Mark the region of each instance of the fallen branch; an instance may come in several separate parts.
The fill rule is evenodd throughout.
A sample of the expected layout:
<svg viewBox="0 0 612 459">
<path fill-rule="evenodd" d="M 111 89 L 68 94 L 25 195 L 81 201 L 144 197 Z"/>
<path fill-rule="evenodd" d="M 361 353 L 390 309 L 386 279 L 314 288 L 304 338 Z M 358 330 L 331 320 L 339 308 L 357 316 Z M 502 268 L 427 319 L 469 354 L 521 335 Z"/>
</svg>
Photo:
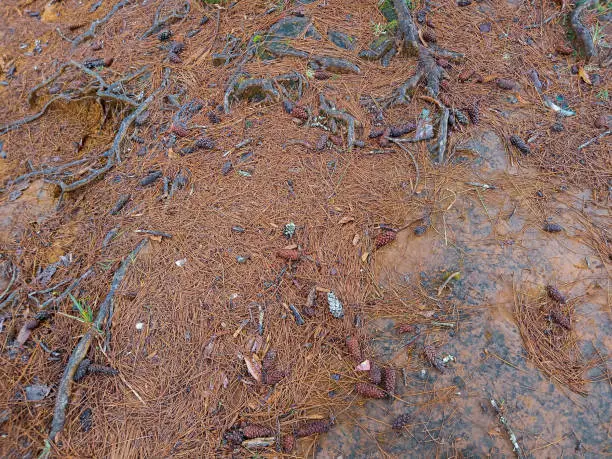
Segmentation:
<svg viewBox="0 0 612 459">
<path fill-rule="evenodd" d="M 349 150 L 354 146 L 360 145 L 360 142 L 356 140 L 356 119 L 351 115 L 343 111 L 336 109 L 333 103 L 326 99 L 324 95 L 320 93 L 319 101 L 320 99 L 320 110 L 328 116 L 328 117 L 342 121 L 347 125 L 347 140 Z"/>
<path fill-rule="evenodd" d="M 179 9 L 172 10 L 170 14 L 164 18 L 160 18 L 161 12 L 165 2 L 162 2 L 156 11 L 152 26 L 144 32 L 140 39 L 144 39 L 160 31 L 165 27 L 185 18 L 189 14 L 191 5 L 188 1 L 185 1 Z"/>
<path fill-rule="evenodd" d="M 608 129 L 597 136 L 590 139 L 578 147 L 578 151 L 601 139 L 611 134 L 612 130 Z"/>
<path fill-rule="evenodd" d="M 63 429 L 66 419 L 66 409 L 69 403 L 72 383 L 75 373 L 81 362 L 85 357 L 91 345 L 93 338 L 106 320 L 117 290 L 126 275 L 127 269 L 141 250 L 147 245 L 149 239 L 143 239 L 122 262 L 120 266 L 114 274 L 110 289 L 104 300 L 101 304 L 95 319 L 88 330 L 82 337 L 74 349 L 64 371 L 57 390 L 57 395 L 51 427 L 48 438 L 49 441 L 56 441 L 58 435 Z"/>
<path fill-rule="evenodd" d="M 526 456 L 524 456 L 517 439 L 507 420 L 503 414 L 501 408 L 495 399 L 491 398 L 490 401 L 491 404 L 495 410 L 499 417 L 499 421 L 505 429 L 513 446 L 513 450 L 516 454 L 519 459 L 522 459 Z"/>
<path fill-rule="evenodd" d="M 131 0 L 122 0 L 113 6 L 113 7 L 105 16 L 99 19 L 92 22 L 88 30 L 82 34 L 72 39 L 69 39 L 62 34 L 59 28 L 57 30 L 61 37 L 66 39 L 72 43 L 73 47 L 76 47 L 80 44 L 90 39 L 94 38 L 98 27 L 108 22 L 111 18 L 118 10 L 131 3 Z"/>
<path fill-rule="evenodd" d="M 439 123 L 437 140 L 434 146 L 433 153 L 437 153 L 437 163 L 442 164 L 445 159 L 445 154 L 448 136 L 448 131 L 449 109 L 443 106 L 442 109 Z"/>
</svg>

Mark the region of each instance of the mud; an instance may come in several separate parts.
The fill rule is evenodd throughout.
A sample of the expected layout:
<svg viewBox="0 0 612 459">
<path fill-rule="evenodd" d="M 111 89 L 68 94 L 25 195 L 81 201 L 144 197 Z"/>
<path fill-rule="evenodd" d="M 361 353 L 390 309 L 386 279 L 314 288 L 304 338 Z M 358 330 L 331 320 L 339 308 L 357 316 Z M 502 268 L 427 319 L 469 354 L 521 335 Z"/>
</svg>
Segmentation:
<svg viewBox="0 0 612 459">
<path fill-rule="evenodd" d="M 405 349 L 395 327 L 402 317 L 380 319 L 370 324 L 372 355 L 381 363 L 404 369 L 407 384 L 398 384 L 397 399 L 389 401 L 369 401 L 350 411 L 343 422 L 319 444 L 317 457 L 428 457 L 460 454 L 464 457 L 513 457 L 512 447 L 490 404 L 491 397 L 504 403 L 506 417 L 528 457 L 599 457 L 610 453 L 611 381 L 598 353 L 610 349 L 610 310 L 607 304 L 608 274 L 598 255 L 582 237 L 588 231 L 578 216 L 587 216 L 594 223 L 606 226 L 608 212 L 592 200 L 589 192 L 579 193 L 556 184 L 538 182 L 533 171 L 511 168 L 499 137 L 494 132 L 481 132 L 459 148 L 455 159 L 471 165 L 464 182 L 486 183 L 497 187 L 493 190 L 467 185 L 458 180 L 446 189 L 442 209 L 432 212 L 432 227 L 420 238 L 407 229 L 399 234 L 395 243 L 383 249 L 376 259 L 377 279 L 381 287 L 419 285 L 428 298 L 453 306 L 444 312 L 437 311 L 433 318 L 454 327 L 431 326 L 425 310 L 421 338 Z M 547 377 L 529 359 L 512 313 L 517 291 L 536 292 L 548 284 L 561 285 L 575 303 L 577 321 L 574 325 L 584 359 L 598 362 L 587 373 L 589 395 L 583 398 Z M 439 342 L 441 356 L 452 355 L 456 359 L 442 375 L 422 358 L 422 343 Z M 412 423 L 400 433 L 390 430 L 392 422 L 399 414 L 410 414 Z M 549 218 L 563 226 L 565 232 L 555 235 L 542 231 L 542 225 Z M 448 275 L 457 271 L 461 274 L 438 296 L 438 289 Z M 546 196 L 539 199 L 537 190 Z"/>
</svg>

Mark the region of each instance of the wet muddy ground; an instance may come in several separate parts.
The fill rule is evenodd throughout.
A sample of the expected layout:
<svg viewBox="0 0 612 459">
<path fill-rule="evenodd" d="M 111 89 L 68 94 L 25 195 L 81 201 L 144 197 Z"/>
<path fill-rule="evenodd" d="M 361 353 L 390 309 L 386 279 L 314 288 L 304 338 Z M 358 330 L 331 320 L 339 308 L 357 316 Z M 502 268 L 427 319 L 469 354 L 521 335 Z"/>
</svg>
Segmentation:
<svg viewBox="0 0 612 459">
<path fill-rule="evenodd" d="M 444 300 L 446 305 L 433 319 L 423 318 L 421 337 L 405 348 L 414 336 L 400 337 L 395 327 L 402 317 L 380 319 L 370 324 L 372 354 L 379 363 L 392 365 L 403 372 L 395 400 L 367 402 L 347 413 L 349 418 L 322 440 L 316 457 L 426 457 L 459 454 L 463 457 L 513 457 L 507 433 L 500 425 L 489 400 L 503 401 L 505 415 L 527 457 L 601 457 L 612 453 L 610 428 L 612 388 L 608 362 L 602 360 L 612 346 L 608 275 L 599 257 L 583 237 L 587 230 L 580 215 L 605 226 L 609 214 L 586 194 L 556 184 L 540 182 L 526 170 L 514 170 L 507 164 L 506 153 L 494 132 L 477 133 L 464 147 L 472 167 L 464 182 L 494 184 L 495 190 L 455 182 L 448 189 L 443 211 L 432 214 L 432 226 L 422 237 L 405 230 L 377 259 L 378 278 L 382 287 L 394 284 L 420 285 L 430 299 Z M 513 315 L 517 296 L 539 295 L 547 283 L 561 286 L 575 306 L 574 328 L 583 358 L 594 363 L 586 374 L 588 396 L 579 396 L 545 375 L 529 358 Z M 455 357 L 443 375 L 419 358 L 423 343 L 439 342 L 441 354 Z M 410 426 L 401 433 L 389 430 L 394 419 L 400 414 L 411 414 Z M 561 234 L 542 231 L 545 221 L 553 221 L 563 226 Z M 438 288 L 452 272 L 461 273 L 439 297 Z"/>
</svg>

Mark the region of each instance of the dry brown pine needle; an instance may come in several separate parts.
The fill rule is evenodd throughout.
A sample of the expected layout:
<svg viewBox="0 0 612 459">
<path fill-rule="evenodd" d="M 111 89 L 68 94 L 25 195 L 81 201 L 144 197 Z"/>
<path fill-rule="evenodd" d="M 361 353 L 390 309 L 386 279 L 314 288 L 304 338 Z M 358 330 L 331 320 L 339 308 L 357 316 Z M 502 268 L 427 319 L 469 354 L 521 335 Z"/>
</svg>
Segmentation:
<svg viewBox="0 0 612 459">
<path fill-rule="evenodd" d="M 379 387 L 370 383 L 360 382 L 361 383 L 356 383 L 355 387 L 355 391 L 360 395 L 367 398 L 378 399 L 383 399 L 387 397 L 387 393 Z"/>
<path fill-rule="evenodd" d="M 267 371 L 264 376 L 264 384 L 269 385 L 274 385 L 278 383 L 285 377 L 285 373 L 283 371 L 274 369 L 276 370 Z"/>
<path fill-rule="evenodd" d="M 397 417 L 394 421 L 391 427 L 395 430 L 400 430 L 404 427 L 410 423 L 410 416 L 407 414 L 402 414 Z"/>
<path fill-rule="evenodd" d="M 392 242 L 396 239 L 397 235 L 395 231 L 389 230 L 387 230 L 377 235 L 375 241 L 375 248 L 377 249 L 382 247 Z"/>
<path fill-rule="evenodd" d="M 264 437 L 269 437 L 274 435 L 274 430 L 266 426 L 258 424 L 251 424 L 243 428 L 243 434 L 246 439 L 250 439 Z"/>
<path fill-rule="evenodd" d="M 390 397 L 394 395 L 395 391 L 396 383 L 396 370 L 389 367 L 385 367 L 383 371 L 383 385 L 384 389 Z"/>
<path fill-rule="evenodd" d="M 346 344 L 349 354 L 354 360 L 358 361 L 362 361 L 362 353 L 360 348 L 360 344 L 357 338 L 353 336 L 348 336 L 346 339 Z"/>
<path fill-rule="evenodd" d="M 553 309 L 550 314 L 552 321 L 564 328 L 568 330 L 571 330 L 571 322 L 569 316 L 565 315 L 561 311 L 557 309 Z"/>
<path fill-rule="evenodd" d="M 301 438 L 317 434 L 327 433 L 330 429 L 332 424 L 329 420 L 309 420 L 311 421 L 306 421 L 299 425 L 295 432 L 295 436 L 298 438 Z"/>
<path fill-rule="evenodd" d="M 565 304 L 566 302 L 566 297 L 555 287 L 551 285 L 547 285 L 546 288 L 547 293 L 550 298 L 555 301 L 561 304 Z"/>
</svg>

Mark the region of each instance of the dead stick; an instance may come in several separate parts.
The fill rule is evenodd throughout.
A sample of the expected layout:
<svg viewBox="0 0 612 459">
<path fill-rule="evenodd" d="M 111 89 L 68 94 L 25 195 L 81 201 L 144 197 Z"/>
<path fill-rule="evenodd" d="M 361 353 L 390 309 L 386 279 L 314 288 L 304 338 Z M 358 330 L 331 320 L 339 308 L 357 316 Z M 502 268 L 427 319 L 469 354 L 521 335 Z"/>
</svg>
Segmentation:
<svg viewBox="0 0 612 459">
<path fill-rule="evenodd" d="M 498 415 L 500 423 L 504 426 L 509 436 L 511 442 L 513 446 L 513 450 L 516 454 L 519 459 L 524 459 L 525 456 L 523 454 L 517 439 L 506 418 L 502 413 L 501 408 L 498 404 L 495 399 L 491 398 L 490 402 L 493 407 Z"/>
<path fill-rule="evenodd" d="M 126 275 L 127 269 L 137 255 L 148 244 L 148 239 L 143 239 L 123 261 L 114 274 L 110 289 L 99 309 L 96 317 L 90 328 L 82 337 L 74 349 L 64 371 L 57 391 L 57 395 L 51 427 L 48 438 L 49 441 L 55 441 L 57 436 L 63 429 L 66 419 L 66 409 L 70 400 L 71 387 L 74 375 L 79 365 L 86 355 L 90 347 L 93 338 L 106 319 L 114 298 L 116 291 Z"/>
</svg>

